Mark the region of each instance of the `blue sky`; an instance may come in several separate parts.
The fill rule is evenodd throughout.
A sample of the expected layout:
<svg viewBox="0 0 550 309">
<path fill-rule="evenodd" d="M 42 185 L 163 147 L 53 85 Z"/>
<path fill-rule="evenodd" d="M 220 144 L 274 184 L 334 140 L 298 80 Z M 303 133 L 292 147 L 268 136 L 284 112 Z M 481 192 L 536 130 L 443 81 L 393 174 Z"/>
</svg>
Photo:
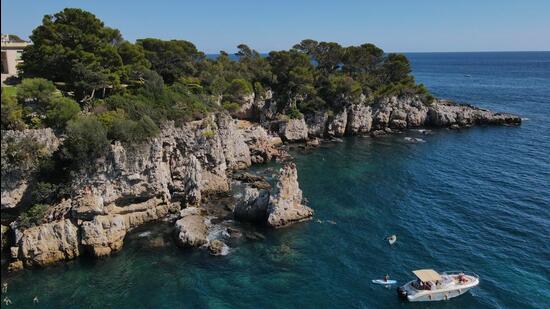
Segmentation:
<svg viewBox="0 0 550 309">
<path fill-rule="evenodd" d="M 544 0 L 477 0 L 446 1 L 442 0 L 428 0 L 354 1 L 350 0 L 318 1 L 281 0 L 273 1 L 250 0 L 214 1 L 179 1 L 77 0 L 64 1 L 58 0 L 1 0 L 1 23 L 2 33 L 14 33 L 26 38 L 41 21 L 44 14 L 52 14 L 66 7 L 78 7 L 92 12 L 111 27 L 118 28 L 126 39 L 133 41 L 138 38 L 151 37 L 166 39 L 186 39 L 196 44 L 199 49 L 212 54 L 220 50 L 234 51 L 237 44 L 244 43 L 260 51 L 287 49 L 304 38 L 338 42 L 343 45 L 348 45 L 372 42 L 386 50 L 395 52 L 448 51 L 491 51 L 550 50 L 550 0 Z"/>
</svg>

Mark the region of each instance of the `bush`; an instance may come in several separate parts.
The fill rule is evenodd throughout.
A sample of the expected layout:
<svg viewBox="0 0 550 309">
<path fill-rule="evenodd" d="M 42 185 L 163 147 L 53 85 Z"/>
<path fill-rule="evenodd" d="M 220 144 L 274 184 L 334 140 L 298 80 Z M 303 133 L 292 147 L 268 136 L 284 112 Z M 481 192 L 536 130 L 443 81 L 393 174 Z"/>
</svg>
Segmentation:
<svg viewBox="0 0 550 309">
<path fill-rule="evenodd" d="M 224 102 L 222 105 L 224 109 L 230 112 L 234 112 L 240 109 L 240 104 L 233 102 Z"/>
<path fill-rule="evenodd" d="M 157 135 L 160 131 L 154 122 L 148 116 L 144 116 L 143 118 L 138 121 L 134 121 L 129 119 L 118 119 L 114 121 L 111 127 L 108 132 L 108 137 L 119 141 L 133 143 L 140 142 L 153 137 Z"/>
<path fill-rule="evenodd" d="M 52 99 L 49 105 L 49 109 L 46 113 L 46 120 L 48 124 L 52 127 L 57 128 L 64 128 L 67 122 L 72 119 L 80 112 L 80 105 L 70 98 L 64 97 L 59 96 Z"/>
<path fill-rule="evenodd" d="M 22 81 L 20 85 L 17 86 L 17 98 L 19 102 L 24 103 L 32 102 L 41 105 L 45 108 L 45 104 L 47 104 L 56 90 L 56 88 L 52 82 L 46 79 L 42 78 L 27 78 Z"/>
<path fill-rule="evenodd" d="M 85 116 L 81 117 L 78 117 L 68 122 L 66 131 L 67 137 L 66 141 L 64 143 L 64 152 L 67 157 L 75 163 L 92 160 L 104 154 L 109 144 L 109 140 L 107 138 L 107 131 L 104 125 L 94 116 Z"/>
<path fill-rule="evenodd" d="M 16 102 L 15 98 L 4 91 L 4 87 L 2 87 L 1 102 L 1 130 L 23 130 L 26 126 L 23 120 L 23 109 L 21 105 Z"/>
<path fill-rule="evenodd" d="M 34 187 L 31 193 L 31 204 L 44 204 L 44 203 L 48 204 L 52 202 L 56 195 L 57 191 L 57 186 L 51 183 L 45 182 L 38 182 Z"/>
<path fill-rule="evenodd" d="M 16 140 L 9 137 L 2 141 L 1 154 L 1 165 L 2 173 L 9 170 L 16 168 L 24 170 L 28 170 L 36 167 L 47 154 L 47 148 L 30 137 L 26 137 Z"/>
<path fill-rule="evenodd" d="M 247 81 L 243 79 L 233 79 L 226 90 L 226 94 L 230 97 L 234 99 L 239 99 L 243 97 L 252 93 L 253 92 L 251 84 Z"/>
<path fill-rule="evenodd" d="M 42 222 L 49 206 L 44 204 L 36 204 L 24 212 L 19 216 L 19 226 L 25 228 L 29 228 Z"/>
<path fill-rule="evenodd" d="M 202 132 L 203 136 L 206 138 L 210 139 L 214 137 L 215 137 L 216 134 L 215 131 L 211 130 L 206 130 Z"/>
<path fill-rule="evenodd" d="M 293 107 L 291 108 L 290 108 L 286 114 L 292 119 L 301 119 L 303 118 L 303 114 L 297 109 L 299 108 Z"/>
</svg>

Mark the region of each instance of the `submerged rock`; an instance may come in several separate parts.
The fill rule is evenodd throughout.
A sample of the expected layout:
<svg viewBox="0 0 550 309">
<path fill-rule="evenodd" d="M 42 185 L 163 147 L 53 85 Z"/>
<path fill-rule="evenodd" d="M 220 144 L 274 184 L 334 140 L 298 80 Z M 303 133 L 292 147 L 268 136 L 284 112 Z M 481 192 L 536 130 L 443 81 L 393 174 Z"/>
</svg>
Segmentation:
<svg viewBox="0 0 550 309">
<path fill-rule="evenodd" d="M 223 241 L 217 239 L 211 240 L 208 245 L 208 249 L 211 255 L 219 256 L 223 256 L 228 254 L 229 252 L 229 248 Z"/>
</svg>

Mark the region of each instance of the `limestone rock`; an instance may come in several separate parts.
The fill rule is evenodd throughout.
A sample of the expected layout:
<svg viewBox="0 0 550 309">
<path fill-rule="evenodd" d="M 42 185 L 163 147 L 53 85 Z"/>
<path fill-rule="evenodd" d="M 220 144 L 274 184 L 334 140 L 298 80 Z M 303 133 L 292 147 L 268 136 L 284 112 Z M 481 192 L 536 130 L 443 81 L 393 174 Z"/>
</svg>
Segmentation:
<svg viewBox="0 0 550 309">
<path fill-rule="evenodd" d="M 324 111 L 319 111 L 314 113 L 306 115 L 305 119 L 308 129 L 308 137 L 323 137 L 325 133 L 326 128 L 328 119 L 328 113 Z"/>
<path fill-rule="evenodd" d="M 346 133 L 350 135 L 364 134 L 370 132 L 372 125 L 372 114 L 371 107 L 363 104 L 352 104 L 349 109 Z"/>
<path fill-rule="evenodd" d="M 223 241 L 216 239 L 213 240 L 208 243 L 208 249 L 211 255 L 219 256 L 222 255 L 227 255 L 229 248 Z"/>
<path fill-rule="evenodd" d="M 234 185 L 233 191 L 237 201 L 233 212 L 235 219 L 242 221 L 259 222 L 264 222 L 267 218 L 267 211 L 270 195 L 268 190 L 260 190 L 244 183 Z"/>
<path fill-rule="evenodd" d="M 207 243 L 208 230 L 205 222 L 205 218 L 201 215 L 191 214 L 193 215 L 188 215 L 178 220 L 175 225 L 176 231 L 176 240 L 178 244 L 184 247 L 198 247 L 203 245 Z"/>
<path fill-rule="evenodd" d="M 279 172 L 279 176 L 277 184 L 272 195 L 271 196 L 268 208 L 268 225 L 275 227 L 282 227 L 297 222 L 309 219 L 313 216 L 313 210 L 310 208 L 302 204 L 302 192 L 299 187 L 296 167 L 294 163 L 289 163 L 284 165 Z"/>
<path fill-rule="evenodd" d="M 329 121 L 327 129 L 327 134 L 332 137 L 342 137 L 344 134 L 346 130 L 348 115 L 347 109 L 345 107 L 344 109 L 333 116 Z"/>
<path fill-rule="evenodd" d="M 307 139 L 308 135 L 308 128 L 303 118 L 298 119 L 289 119 L 285 121 L 280 122 L 279 127 L 279 134 L 282 139 L 293 142 L 296 141 L 303 141 Z"/>
<path fill-rule="evenodd" d="M 27 267 L 38 266 L 45 266 L 60 261 L 74 258 L 80 255 L 78 240 L 78 229 L 69 219 L 65 219 L 32 227 L 25 230 L 15 229 L 15 243 L 19 248 L 18 257 Z"/>
<path fill-rule="evenodd" d="M 249 167 L 251 164 L 250 152 L 243 135 L 241 131 L 237 129 L 236 121 L 226 114 L 218 114 L 217 119 L 218 130 L 220 136 L 224 154 L 228 169 L 243 169 Z"/>
<path fill-rule="evenodd" d="M 81 242 L 94 256 L 99 257 L 107 255 L 122 248 L 124 238 L 128 229 L 123 216 L 121 215 L 108 215 L 106 216 L 96 216 L 93 221 L 89 221 L 83 222 L 81 227 L 82 235 L 82 240 Z"/>
</svg>

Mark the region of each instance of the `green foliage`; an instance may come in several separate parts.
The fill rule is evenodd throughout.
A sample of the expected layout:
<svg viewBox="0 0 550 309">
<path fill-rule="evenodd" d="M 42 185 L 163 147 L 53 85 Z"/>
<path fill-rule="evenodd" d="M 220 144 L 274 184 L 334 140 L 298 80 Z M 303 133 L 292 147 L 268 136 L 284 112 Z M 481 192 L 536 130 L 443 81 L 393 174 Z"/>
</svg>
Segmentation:
<svg viewBox="0 0 550 309">
<path fill-rule="evenodd" d="M 4 91 L 4 87 L 2 87 L 1 102 L 1 130 L 21 130 L 27 127 L 26 126 L 23 120 L 23 109 L 21 105 L 17 103 L 15 97 Z"/>
<path fill-rule="evenodd" d="M 303 114 L 297 109 L 299 108 L 293 107 L 289 109 L 286 114 L 292 119 L 301 119 L 303 118 Z"/>
<path fill-rule="evenodd" d="M 109 144 L 109 140 L 107 138 L 107 131 L 105 127 L 95 116 L 90 115 L 78 117 L 68 122 L 66 131 L 67 137 L 63 145 L 65 154 L 67 158 L 77 164 L 91 160 L 92 160 L 104 154 Z"/>
<path fill-rule="evenodd" d="M 17 85 L 17 97 L 18 101 L 22 104 L 29 103 L 33 103 L 38 105 L 38 110 L 43 110 L 44 112 L 49 102 L 56 90 L 55 85 L 50 81 L 43 78 L 28 78 L 22 80 L 21 84 Z"/>
<path fill-rule="evenodd" d="M 240 104 L 233 102 L 224 102 L 222 105 L 224 109 L 230 112 L 234 112 L 240 109 Z"/>
<path fill-rule="evenodd" d="M 254 92 L 253 91 L 251 84 L 247 81 L 243 79 L 235 79 L 230 82 L 230 83 L 228 87 L 225 92 L 228 99 L 237 100 L 241 99 L 245 96 L 249 95 Z"/>
<path fill-rule="evenodd" d="M 66 123 L 80 113 L 80 107 L 78 103 L 71 99 L 66 97 L 56 97 L 50 100 L 48 109 L 46 112 L 46 121 L 51 127 L 60 129 L 64 128 Z"/>
<path fill-rule="evenodd" d="M 160 74 L 166 83 L 171 84 L 181 77 L 187 75 L 195 75 L 197 64 L 204 58 L 204 54 L 196 49 L 195 45 L 190 42 L 182 40 L 174 40 L 166 41 L 150 38 L 137 40 L 137 44 L 141 46 L 145 52 L 145 56 L 150 63 L 153 70 Z"/>
<path fill-rule="evenodd" d="M 55 196 L 56 196 L 58 187 L 54 184 L 47 182 L 39 182 L 32 188 L 31 197 L 31 204 L 48 204 L 52 203 Z"/>
<path fill-rule="evenodd" d="M 48 205 L 42 204 L 35 204 L 30 208 L 23 212 L 19 217 L 19 226 L 23 228 L 29 228 L 36 225 L 40 224 L 43 220 L 46 213 L 49 207 Z"/>
<path fill-rule="evenodd" d="M 109 86 L 116 87 L 122 72 L 123 61 L 117 50 L 117 45 L 122 42 L 122 38 L 118 30 L 106 27 L 103 23 L 91 13 L 79 9 L 67 8 L 57 14 L 44 16 L 41 25 L 34 29 L 30 38 L 33 43 L 24 49 L 22 57 L 23 61 L 20 67 L 23 77 L 42 77 L 52 81 L 64 83 L 67 90 L 73 92 L 78 101 L 88 97 L 92 97 L 94 90 Z"/>
<path fill-rule="evenodd" d="M 33 139 L 29 137 L 25 137 L 20 139 L 6 138 L 2 140 L 1 155 L 1 168 L 3 173 L 14 168 L 19 168 L 23 170 L 28 170 L 37 166 L 44 157 L 48 154 L 45 146 L 37 142 Z"/>
<path fill-rule="evenodd" d="M 216 133 L 215 131 L 211 130 L 206 130 L 202 132 L 203 136 L 206 138 L 210 139 L 214 137 L 215 137 Z"/>
</svg>

